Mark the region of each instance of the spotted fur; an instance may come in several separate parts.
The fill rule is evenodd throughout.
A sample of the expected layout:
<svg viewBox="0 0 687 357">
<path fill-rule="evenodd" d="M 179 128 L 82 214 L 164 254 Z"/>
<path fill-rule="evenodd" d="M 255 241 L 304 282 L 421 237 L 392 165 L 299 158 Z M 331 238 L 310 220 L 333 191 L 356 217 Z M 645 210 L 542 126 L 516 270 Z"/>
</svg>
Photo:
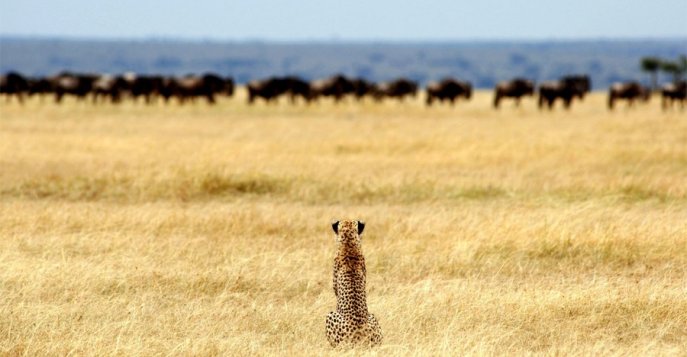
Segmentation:
<svg viewBox="0 0 687 357">
<path fill-rule="evenodd" d="M 345 220 L 332 223 L 332 227 L 337 236 L 337 254 L 334 260 L 333 277 L 333 287 L 337 302 L 336 310 L 329 313 L 326 319 L 326 328 L 327 338 L 331 345 L 335 347 L 341 345 L 367 345 L 372 346 L 379 345 L 382 340 L 382 333 L 378 322 L 374 315 L 368 312 L 366 301 L 366 273 L 365 262 L 361 247 L 361 236 L 365 223 L 358 221 Z"/>
</svg>

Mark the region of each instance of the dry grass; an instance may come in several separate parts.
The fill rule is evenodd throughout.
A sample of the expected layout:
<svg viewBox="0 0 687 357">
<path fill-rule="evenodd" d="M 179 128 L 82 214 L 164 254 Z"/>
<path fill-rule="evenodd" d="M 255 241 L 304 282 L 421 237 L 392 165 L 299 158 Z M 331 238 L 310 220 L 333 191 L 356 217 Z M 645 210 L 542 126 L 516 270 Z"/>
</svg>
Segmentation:
<svg viewBox="0 0 687 357">
<path fill-rule="evenodd" d="M 532 101 L 495 111 L 489 108 L 490 93 L 479 93 L 472 102 L 453 108 L 424 108 L 421 103 L 287 105 L 246 107 L 241 100 L 224 100 L 217 106 L 95 106 L 72 102 L 60 107 L 35 100 L 24 105 L 1 103 L 0 114 L 0 355 L 295 355 L 360 354 L 329 349 L 324 336 L 324 317 L 335 305 L 330 276 L 334 245 L 328 222 L 334 218 L 359 218 L 367 220 L 364 247 L 368 263 L 369 305 L 380 321 L 386 337 L 383 346 L 365 353 L 380 355 L 530 354 L 599 355 L 685 355 L 687 351 L 687 112 L 660 112 L 657 103 L 608 113 L 601 94 L 596 94 L 571 111 L 537 112 Z"/>
</svg>

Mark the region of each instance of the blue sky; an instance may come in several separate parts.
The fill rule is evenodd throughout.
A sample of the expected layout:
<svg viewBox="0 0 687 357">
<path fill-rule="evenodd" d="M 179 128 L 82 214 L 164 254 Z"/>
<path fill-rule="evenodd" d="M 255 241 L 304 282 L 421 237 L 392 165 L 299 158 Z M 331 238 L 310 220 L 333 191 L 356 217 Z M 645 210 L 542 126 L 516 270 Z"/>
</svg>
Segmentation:
<svg viewBox="0 0 687 357">
<path fill-rule="evenodd" d="M 248 0 L 244 1 L 216 0 L 207 1 L 85 0 L 53 0 L 49 1 L 27 0 L 0 0 L 0 35 L 100 38 L 168 38 L 230 40 L 281 40 L 285 41 L 330 40 L 380 41 L 465 40 L 524 40 L 687 37 L 687 0 L 579 0 L 575 1 L 525 0 L 500 1 L 490 0 L 457 1 L 443 0 L 432 1 L 354 0 L 339 1 L 323 0 Z"/>
</svg>

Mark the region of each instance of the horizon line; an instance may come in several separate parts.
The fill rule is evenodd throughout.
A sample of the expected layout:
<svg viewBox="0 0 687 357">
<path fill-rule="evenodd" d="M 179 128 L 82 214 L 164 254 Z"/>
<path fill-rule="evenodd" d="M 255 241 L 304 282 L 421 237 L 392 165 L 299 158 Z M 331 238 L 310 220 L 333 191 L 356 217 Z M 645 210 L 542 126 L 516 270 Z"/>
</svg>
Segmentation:
<svg viewBox="0 0 687 357">
<path fill-rule="evenodd" d="M 288 39 L 248 37 L 242 38 L 187 37 L 179 36 L 159 36 L 155 35 L 145 36 L 93 36 L 26 34 L 0 34 L 0 39 L 23 40 L 50 40 L 84 42 L 175 42 L 198 43 L 259 43 L 282 44 L 378 44 L 382 43 L 395 44 L 445 44 L 449 43 L 458 44 L 493 43 L 514 43 L 531 44 L 554 43 L 599 42 L 664 42 L 683 41 L 687 41 L 687 36 L 656 36 L 636 37 L 632 36 L 624 37 L 583 37 L 573 38 L 567 37 L 533 38 L 443 38 L 414 39 L 378 38 L 342 38 L 338 37 L 326 38 Z"/>
</svg>

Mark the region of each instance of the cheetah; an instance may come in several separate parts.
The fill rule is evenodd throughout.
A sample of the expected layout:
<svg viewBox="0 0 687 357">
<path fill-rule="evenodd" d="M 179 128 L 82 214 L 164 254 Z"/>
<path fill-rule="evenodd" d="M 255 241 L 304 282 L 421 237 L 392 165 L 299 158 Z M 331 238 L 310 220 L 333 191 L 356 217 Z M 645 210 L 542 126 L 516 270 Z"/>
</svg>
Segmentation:
<svg viewBox="0 0 687 357">
<path fill-rule="evenodd" d="M 337 254 L 334 260 L 333 275 L 333 288 L 337 301 L 336 311 L 329 312 L 326 319 L 326 332 L 329 343 L 334 347 L 341 345 L 362 345 L 375 346 L 380 344 L 383 336 L 378 322 L 374 315 L 368 312 L 366 300 L 366 273 L 365 262 L 361 247 L 361 235 L 365 226 L 363 221 L 344 220 L 333 222 L 332 227 L 336 234 Z"/>
</svg>

